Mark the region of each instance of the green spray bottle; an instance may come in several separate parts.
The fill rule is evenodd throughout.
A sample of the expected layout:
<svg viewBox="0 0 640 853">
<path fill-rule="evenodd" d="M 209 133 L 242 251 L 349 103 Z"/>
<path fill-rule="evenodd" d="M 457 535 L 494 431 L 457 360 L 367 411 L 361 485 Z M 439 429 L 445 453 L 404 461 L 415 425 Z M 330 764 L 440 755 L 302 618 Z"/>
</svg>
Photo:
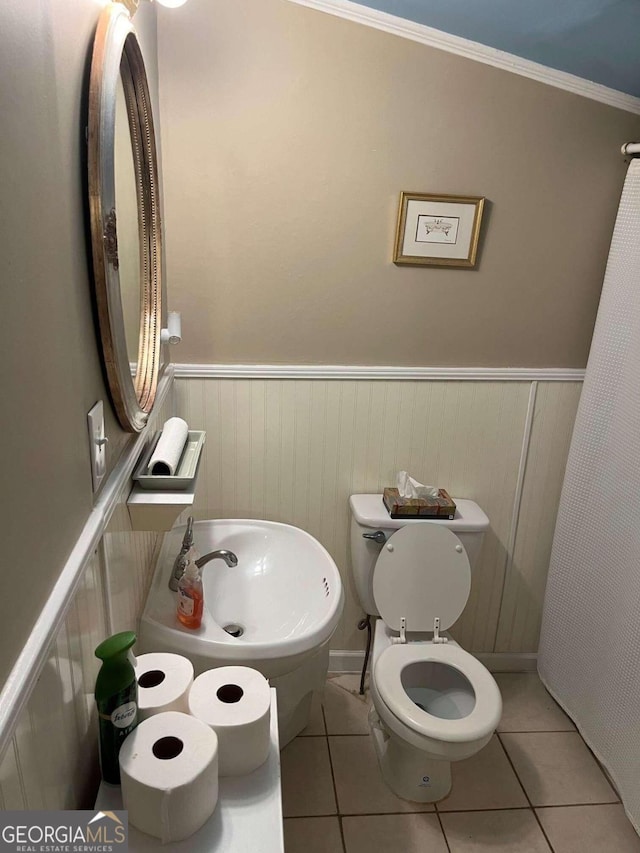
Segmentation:
<svg viewBox="0 0 640 853">
<path fill-rule="evenodd" d="M 96 680 L 95 695 L 99 719 L 99 747 L 101 772 L 104 782 L 120 785 L 119 752 L 122 744 L 129 733 L 136 727 L 138 720 L 138 687 L 134 668 L 131 661 L 132 655 L 131 649 L 137 638 L 135 632 L 125 631 L 112 636 L 102 642 L 95 650 L 95 655 L 104 662 Z"/>
</svg>

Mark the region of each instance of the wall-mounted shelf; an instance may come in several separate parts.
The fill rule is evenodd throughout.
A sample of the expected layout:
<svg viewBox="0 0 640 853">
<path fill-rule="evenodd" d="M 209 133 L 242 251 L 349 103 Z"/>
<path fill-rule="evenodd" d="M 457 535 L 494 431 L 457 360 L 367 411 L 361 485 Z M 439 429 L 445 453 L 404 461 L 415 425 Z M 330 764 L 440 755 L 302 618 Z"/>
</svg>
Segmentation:
<svg viewBox="0 0 640 853">
<path fill-rule="evenodd" d="M 178 517 L 184 510 L 193 505 L 195 496 L 196 478 L 188 489 L 178 491 L 151 491 L 135 485 L 130 493 L 127 503 L 132 529 L 139 531 L 169 531 Z"/>
<path fill-rule="evenodd" d="M 182 512 L 193 505 L 202 450 L 206 434 L 202 431 L 190 431 L 188 439 L 175 475 L 155 477 L 146 474 L 148 462 L 159 436 L 159 432 L 153 439 L 143 454 L 134 475 L 135 483 L 129 496 L 127 503 L 132 529 L 138 531 L 168 531 Z M 182 484 L 188 482 L 187 488 Z"/>
</svg>

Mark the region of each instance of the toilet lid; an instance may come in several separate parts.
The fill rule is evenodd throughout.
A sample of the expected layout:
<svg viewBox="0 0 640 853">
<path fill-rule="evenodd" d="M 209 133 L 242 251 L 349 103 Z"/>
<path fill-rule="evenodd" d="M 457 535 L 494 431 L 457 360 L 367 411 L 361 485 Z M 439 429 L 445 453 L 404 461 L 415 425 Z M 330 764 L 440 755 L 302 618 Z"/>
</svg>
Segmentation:
<svg viewBox="0 0 640 853">
<path fill-rule="evenodd" d="M 442 630 L 451 626 L 461 614 L 469 597 L 471 578 L 470 564 L 465 550 L 457 536 L 447 529 L 436 524 L 415 524 L 401 528 L 390 537 L 382 548 L 374 569 L 373 580 L 374 600 L 385 623 L 394 630 L 400 630 L 400 619 L 405 616 L 407 632 L 433 632 L 434 618 L 439 617 Z"/>
</svg>

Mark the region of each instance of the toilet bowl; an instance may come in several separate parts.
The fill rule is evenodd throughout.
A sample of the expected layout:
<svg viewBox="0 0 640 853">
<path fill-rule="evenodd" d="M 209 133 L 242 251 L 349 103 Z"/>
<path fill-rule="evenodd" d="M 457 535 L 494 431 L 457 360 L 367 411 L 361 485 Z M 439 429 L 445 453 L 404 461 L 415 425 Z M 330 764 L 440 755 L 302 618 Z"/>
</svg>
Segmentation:
<svg viewBox="0 0 640 853">
<path fill-rule="evenodd" d="M 445 798 L 451 787 L 450 763 L 468 758 L 477 753 L 490 740 L 501 715 L 502 704 L 499 689 L 493 677 L 479 661 L 450 639 L 445 643 L 410 640 L 405 644 L 393 644 L 383 620 L 378 620 L 376 626 L 370 688 L 372 700 L 370 723 L 383 778 L 398 796 L 417 802 L 431 802 Z"/>
<path fill-rule="evenodd" d="M 398 796 L 417 802 L 432 802 L 444 798 L 451 788 L 451 763 L 474 755 L 489 741 L 499 721 L 502 709 L 501 693 L 493 677 L 485 667 L 444 632 L 459 618 L 469 597 L 472 569 L 460 537 L 438 522 L 412 522 L 385 528 L 386 517 L 376 518 L 381 524 L 363 525 L 358 499 L 372 496 L 352 496 L 351 503 L 352 514 L 352 552 L 355 573 L 369 565 L 371 598 L 378 612 L 373 644 L 370 688 L 372 703 L 369 720 L 383 779 Z M 481 535 L 489 522 L 476 504 L 475 528 L 463 532 Z M 371 526 L 385 534 L 377 540 L 378 552 L 371 552 Z M 363 541 L 368 552 L 368 560 L 363 551 L 357 554 Z M 360 588 L 367 588 L 367 580 L 360 576 Z M 372 521 L 369 501 L 367 521 Z"/>
</svg>

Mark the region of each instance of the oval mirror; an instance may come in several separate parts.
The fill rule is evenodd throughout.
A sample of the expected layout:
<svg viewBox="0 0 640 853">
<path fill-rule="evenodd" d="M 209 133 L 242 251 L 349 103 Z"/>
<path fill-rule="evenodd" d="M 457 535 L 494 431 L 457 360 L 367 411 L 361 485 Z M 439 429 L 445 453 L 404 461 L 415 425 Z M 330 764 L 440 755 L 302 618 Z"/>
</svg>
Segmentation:
<svg viewBox="0 0 640 853">
<path fill-rule="evenodd" d="M 161 320 L 161 229 L 156 148 L 150 96 L 141 50 L 127 10 L 117 2 L 106 6 L 100 17 L 94 43 L 90 80 L 88 130 L 88 179 L 93 268 L 102 354 L 113 404 L 121 425 L 128 431 L 139 431 L 144 427 L 155 400 L 160 362 Z"/>
</svg>

